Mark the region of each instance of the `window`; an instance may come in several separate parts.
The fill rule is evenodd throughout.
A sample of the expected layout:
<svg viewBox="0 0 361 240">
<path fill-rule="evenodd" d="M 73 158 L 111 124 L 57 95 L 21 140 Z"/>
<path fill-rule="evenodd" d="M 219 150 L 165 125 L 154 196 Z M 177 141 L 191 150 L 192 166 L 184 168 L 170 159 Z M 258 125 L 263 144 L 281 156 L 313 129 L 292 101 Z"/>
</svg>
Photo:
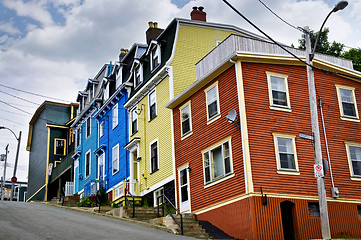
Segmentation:
<svg viewBox="0 0 361 240">
<path fill-rule="evenodd" d="M 157 114 L 156 107 L 156 92 L 155 90 L 153 91 L 149 94 L 149 99 L 148 97 L 149 103 L 149 121 L 150 121 L 155 118 Z"/>
<path fill-rule="evenodd" d="M 296 153 L 295 140 L 295 136 L 291 135 L 277 134 L 273 133 L 274 138 L 276 155 L 277 164 L 277 168 L 280 174 L 281 173 L 286 173 L 282 171 L 298 173 L 298 165 Z"/>
<path fill-rule="evenodd" d="M 358 215 L 358 216 L 361 221 L 361 205 L 358 205 L 357 207 Z"/>
<path fill-rule="evenodd" d="M 114 106 L 112 110 L 112 128 L 114 129 L 118 124 L 118 104 L 114 105 Z"/>
<path fill-rule="evenodd" d="M 205 182 L 206 184 L 215 181 L 224 177 L 232 173 L 232 166 L 230 148 L 230 140 L 229 140 L 213 148 L 204 152 L 202 152 L 203 156 L 204 176 Z"/>
<path fill-rule="evenodd" d="M 138 129 L 137 128 L 137 124 L 138 126 L 137 121 L 138 119 L 137 108 L 134 108 L 131 112 L 131 122 L 132 120 L 131 127 L 132 135 L 136 133 Z"/>
<path fill-rule="evenodd" d="M 90 136 L 91 132 L 91 117 L 88 117 L 86 121 L 86 138 L 88 138 Z"/>
<path fill-rule="evenodd" d="M 100 137 L 101 137 L 105 134 L 104 133 L 105 122 L 104 121 L 100 123 L 100 127 L 99 132 Z"/>
<path fill-rule="evenodd" d="M 287 76 L 285 75 L 267 72 L 266 71 L 268 80 L 269 94 L 270 106 L 273 107 L 277 108 L 290 109 L 290 105 L 288 89 Z"/>
<path fill-rule="evenodd" d="M 102 181 L 104 178 L 104 155 L 105 157 L 104 153 L 102 154 L 98 157 L 98 179 Z"/>
<path fill-rule="evenodd" d="M 119 144 L 117 144 L 117 145 L 113 147 L 112 152 L 112 171 L 113 175 L 119 171 Z"/>
<path fill-rule="evenodd" d="M 345 86 L 337 85 L 336 85 L 340 111 L 341 117 L 347 118 L 350 119 L 358 119 L 358 115 L 356 102 L 355 99 L 354 90 L 355 88 Z"/>
<path fill-rule="evenodd" d="M 346 143 L 347 153 L 349 164 L 350 169 L 351 177 L 354 177 L 361 178 L 361 144 L 350 143 Z"/>
<path fill-rule="evenodd" d="M 79 147 L 80 146 L 81 136 L 81 129 L 79 128 L 76 132 L 76 143 L 77 145 L 75 146 Z"/>
<path fill-rule="evenodd" d="M 320 216 L 319 203 L 314 202 L 310 202 L 308 203 L 309 215 L 311 216 L 315 216 L 319 217 Z"/>
<path fill-rule="evenodd" d="M 217 83 L 206 89 L 206 95 L 207 109 L 207 113 L 208 121 L 213 119 L 220 114 L 219 111 L 218 91 L 218 86 Z"/>
<path fill-rule="evenodd" d="M 160 49 L 159 45 L 155 45 L 152 50 L 151 53 L 151 70 L 153 70 L 158 66 L 160 65 Z"/>
<path fill-rule="evenodd" d="M 85 174 L 86 178 L 89 177 L 90 173 L 90 163 L 91 161 L 90 150 L 86 153 L 85 160 Z"/>
<path fill-rule="evenodd" d="M 66 155 L 65 148 L 65 139 L 57 139 L 56 137 L 55 142 L 55 155 Z"/>
<path fill-rule="evenodd" d="M 187 103 L 184 107 L 180 109 L 181 126 L 182 136 L 184 136 L 191 132 L 192 131 L 191 120 L 191 114 L 190 103 Z"/>
<path fill-rule="evenodd" d="M 135 85 L 134 83 L 135 87 L 134 85 L 135 88 L 139 86 L 142 82 L 142 67 L 139 63 L 135 68 L 134 73 Z"/>
<path fill-rule="evenodd" d="M 151 164 L 151 171 L 149 172 L 153 173 L 159 169 L 158 148 L 158 141 L 156 140 L 150 144 L 150 148 Z"/>
</svg>

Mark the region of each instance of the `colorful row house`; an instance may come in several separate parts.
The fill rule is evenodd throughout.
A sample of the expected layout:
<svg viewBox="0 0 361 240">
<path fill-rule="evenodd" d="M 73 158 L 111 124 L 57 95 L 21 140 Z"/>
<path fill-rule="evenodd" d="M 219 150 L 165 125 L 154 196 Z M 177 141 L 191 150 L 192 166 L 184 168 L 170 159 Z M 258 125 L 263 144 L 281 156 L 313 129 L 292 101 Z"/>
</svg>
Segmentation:
<svg viewBox="0 0 361 240">
<path fill-rule="evenodd" d="M 175 162 L 177 207 L 183 212 L 190 212 L 199 220 L 207 220 L 231 236 L 241 239 L 314 239 L 321 238 L 321 228 L 317 186 L 314 170 L 315 161 L 312 141 L 299 137 L 300 133 L 312 135 L 306 65 L 283 50 L 275 44 L 238 35 L 231 35 L 196 64 L 197 78 L 195 82 L 165 105 L 173 111 L 174 158 Z M 320 54 L 316 54 L 313 64 L 319 68 L 314 70 L 318 98 L 322 101 L 319 122 L 321 131 L 322 151 L 323 157 L 329 161 L 329 171 L 325 176 L 328 211 L 332 238 L 361 238 L 361 128 L 358 108 L 361 102 L 361 73 L 354 70 L 350 61 Z M 291 48 L 287 49 L 305 61 L 305 52 Z"/>
<path fill-rule="evenodd" d="M 54 198 L 59 198 L 64 190 L 66 182 L 73 182 L 72 167 L 73 166 L 71 156 L 74 151 L 74 136 L 72 128 L 70 127 L 76 116 L 78 105 L 74 103 L 68 104 L 54 102 L 48 101 L 44 101 L 35 112 L 29 124 L 29 131 L 26 150 L 29 151 L 28 189 L 26 201 L 49 201 Z"/>
<path fill-rule="evenodd" d="M 216 24 L 206 22 L 206 16 L 202 8 L 195 8 L 191 14 L 191 20 L 175 18 L 163 31 L 157 27 L 157 23 L 149 22 L 149 28 L 147 32 L 147 49 L 143 56 L 132 65 L 133 75 L 132 81 L 128 88 L 130 98 L 123 104 L 129 113 L 129 142 L 124 146 L 129 152 L 130 184 L 131 192 L 138 196 L 142 197 L 144 203 L 149 206 L 157 206 L 159 197 L 163 194 L 174 203 L 176 202 L 175 193 L 175 167 L 172 111 L 164 106 L 172 99 L 183 91 L 196 80 L 195 64 L 212 49 L 232 33 L 255 38 L 262 39 L 261 37 L 230 25 Z"/>
</svg>

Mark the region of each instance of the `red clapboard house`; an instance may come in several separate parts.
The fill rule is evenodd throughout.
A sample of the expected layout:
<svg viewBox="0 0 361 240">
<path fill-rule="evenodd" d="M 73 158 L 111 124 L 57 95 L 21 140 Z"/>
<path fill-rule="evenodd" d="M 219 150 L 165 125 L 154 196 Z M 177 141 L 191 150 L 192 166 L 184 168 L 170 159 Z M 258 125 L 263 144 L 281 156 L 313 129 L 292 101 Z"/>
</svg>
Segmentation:
<svg viewBox="0 0 361 240">
<path fill-rule="evenodd" d="M 196 81 L 166 106 L 173 111 L 177 206 L 183 212 L 193 213 L 198 220 L 208 221 L 233 237 L 245 239 L 313 239 L 322 237 L 318 199 L 317 182 L 314 171 L 314 154 L 312 141 L 300 137 L 299 133 L 312 135 L 307 73 L 305 64 L 291 56 L 276 45 L 235 35 L 231 35 L 196 64 L 197 74 Z M 361 126 L 358 108 L 361 108 L 361 73 L 353 70 L 351 61 L 323 55 L 317 54 L 312 62 L 315 66 L 340 74 L 331 74 L 315 69 L 315 77 L 317 97 L 322 99 L 324 126 L 321 121 L 320 108 L 318 112 L 323 158 L 328 159 L 323 125 L 326 132 L 331 171 L 326 172 L 325 178 L 327 201 L 331 234 L 333 238 L 348 237 L 361 239 Z M 305 61 L 305 53 L 299 49 L 287 48 Z M 331 188 L 338 188 L 339 196 L 333 194 Z M 235 120 L 233 124 L 227 121 L 227 115 Z"/>
</svg>

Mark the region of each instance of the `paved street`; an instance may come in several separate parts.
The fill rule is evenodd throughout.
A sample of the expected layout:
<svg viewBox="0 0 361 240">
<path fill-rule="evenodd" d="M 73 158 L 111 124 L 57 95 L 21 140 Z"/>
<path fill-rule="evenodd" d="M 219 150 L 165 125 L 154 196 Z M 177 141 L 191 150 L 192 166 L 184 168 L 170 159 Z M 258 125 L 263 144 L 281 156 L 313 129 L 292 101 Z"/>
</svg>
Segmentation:
<svg viewBox="0 0 361 240">
<path fill-rule="evenodd" d="M 37 203 L 9 202 L 0 202 L 0 240 L 31 240 L 54 239 L 90 239 L 94 240 L 99 239 L 123 239 L 129 240 L 134 239 L 138 240 L 147 239 L 167 240 L 178 239 L 193 239 L 187 237 L 179 236 L 155 229 L 146 227 L 121 220 L 102 216 L 83 213 Z"/>
</svg>

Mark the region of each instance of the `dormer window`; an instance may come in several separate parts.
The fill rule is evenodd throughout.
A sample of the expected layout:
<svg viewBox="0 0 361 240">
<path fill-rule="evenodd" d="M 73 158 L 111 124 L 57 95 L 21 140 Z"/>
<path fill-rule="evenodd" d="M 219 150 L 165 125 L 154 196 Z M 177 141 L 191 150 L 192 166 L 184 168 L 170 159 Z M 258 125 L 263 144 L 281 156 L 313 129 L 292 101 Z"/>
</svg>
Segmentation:
<svg viewBox="0 0 361 240">
<path fill-rule="evenodd" d="M 153 70 L 160 65 L 161 56 L 160 51 L 160 46 L 158 45 L 154 45 L 154 46 L 151 51 L 151 70 Z"/>
<path fill-rule="evenodd" d="M 91 85 L 89 89 L 89 102 L 91 102 L 93 98 L 93 85 Z"/>
<path fill-rule="evenodd" d="M 142 68 L 141 64 L 139 64 L 135 67 L 134 74 L 134 82 L 135 88 L 139 86 L 142 82 L 143 81 L 142 76 Z"/>
</svg>

